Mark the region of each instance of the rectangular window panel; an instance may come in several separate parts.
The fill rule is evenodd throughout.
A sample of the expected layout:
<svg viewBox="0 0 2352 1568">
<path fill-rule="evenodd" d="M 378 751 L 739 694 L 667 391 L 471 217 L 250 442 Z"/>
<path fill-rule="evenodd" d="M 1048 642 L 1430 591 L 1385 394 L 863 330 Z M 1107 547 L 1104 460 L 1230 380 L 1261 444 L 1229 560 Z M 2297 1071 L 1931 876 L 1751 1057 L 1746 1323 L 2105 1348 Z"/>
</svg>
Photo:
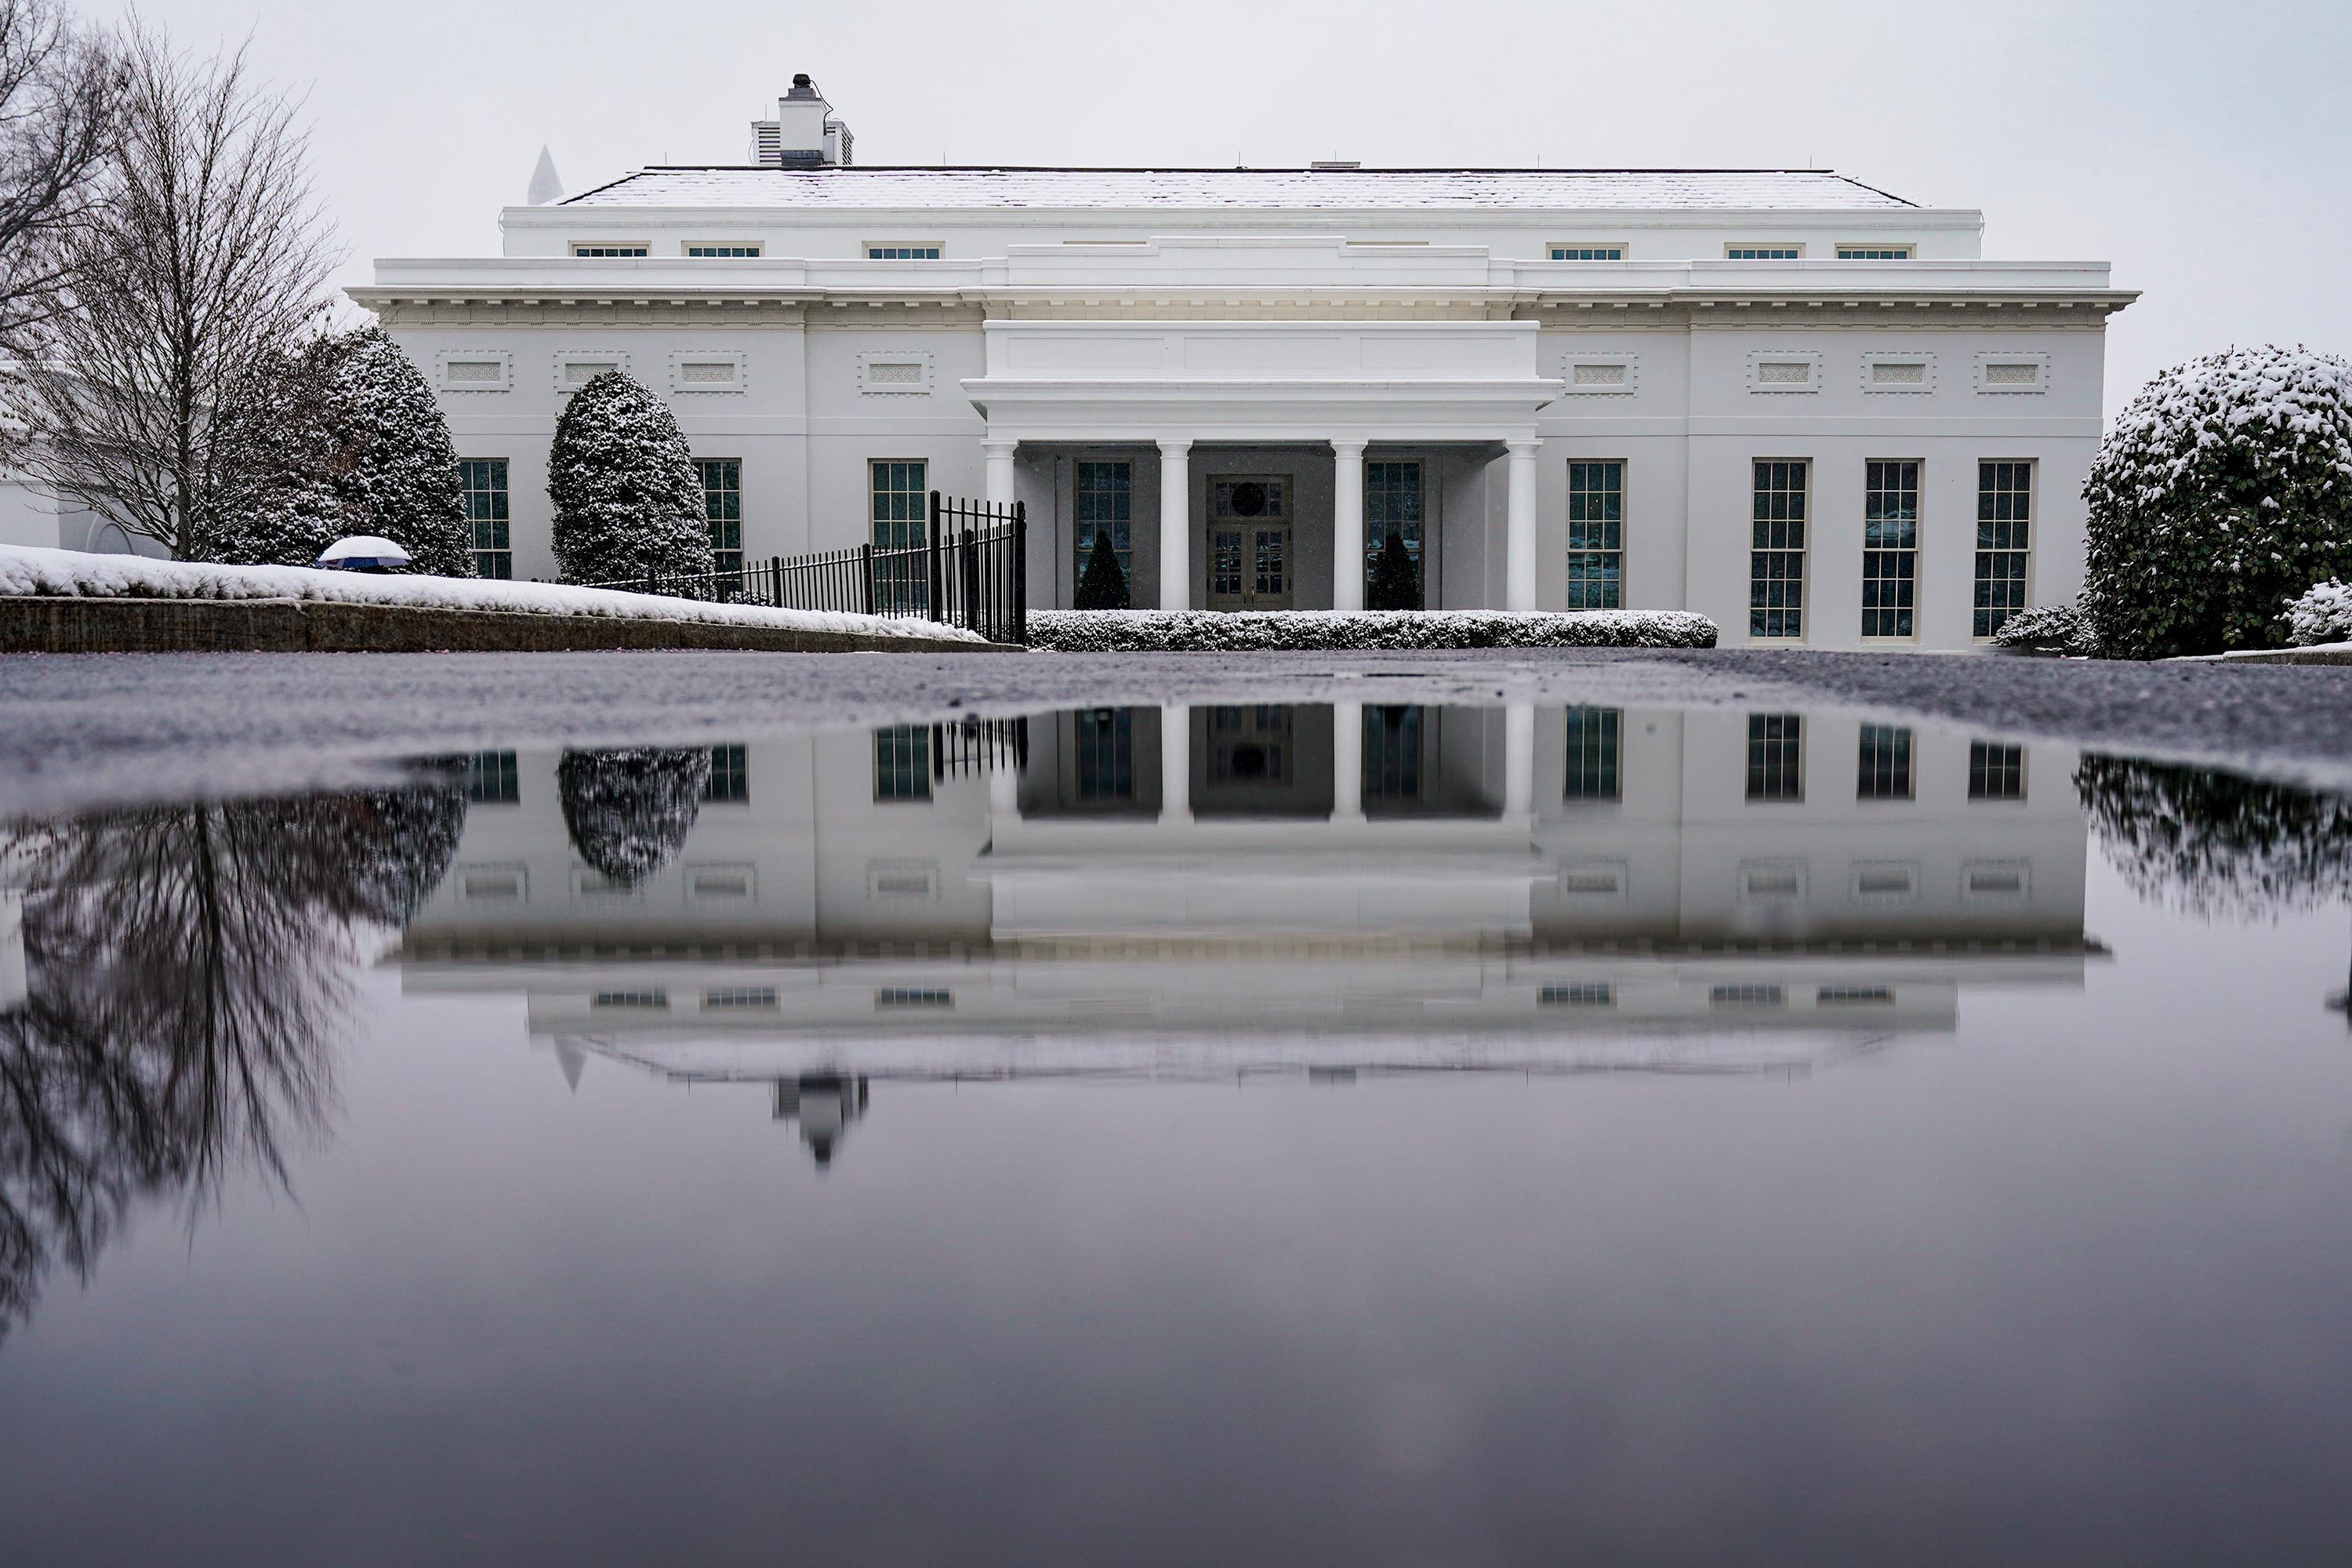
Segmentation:
<svg viewBox="0 0 2352 1568">
<path fill-rule="evenodd" d="M 1371 583 L 1389 537 L 1398 537 L 1412 564 L 1416 584 L 1422 584 L 1423 529 L 1422 464 L 1417 461 L 1364 461 L 1364 532 L 1367 586 Z"/>
<path fill-rule="evenodd" d="M 1804 634 L 1803 608 L 1809 465 L 1805 460 L 1757 460 L 1753 466 L 1750 637 L 1759 638 L 1801 638 Z"/>
<path fill-rule="evenodd" d="M 1861 726 L 1858 759 L 1857 800 L 1908 799 L 1913 795 L 1913 758 L 1914 732 L 1909 728 L 1866 723 Z"/>
<path fill-rule="evenodd" d="M 507 459 L 461 459 L 458 466 L 463 500 L 473 531 L 475 567 L 478 577 L 506 579 L 512 578 Z"/>
<path fill-rule="evenodd" d="M 1122 576 L 1133 595 L 1131 530 L 1133 499 L 1131 465 L 1126 461 L 1076 461 L 1074 488 L 1076 569 L 1080 580 L 1093 552 L 1097 532 L 1108 532 Z"/>
<path fill-rule="evenodd" d="M 1076 726 L 1076 788 L 1080 802 L 1131 802 L 1134 798 L 1132 708 L 1081 710 Z"/>
<path fill-rule="evenodd" d="M 877 553 L 874 563 L 876 607 L 879 614 L 921 614 L 928 609 L 928 563 L 925 552 L 929 525 L 927 464 L 923 461 L 881 459 L 870 463 L 872 540 Z"/>
<path fill-rule="evenodd" d="M 1907 260 L 1913 258 L 1913 248 L 1907 245 L 1884 246 L 1842 246 L 1837 247 L 1837 258 L 1842 260 Z"/>
<path fill-rule="evenodd" d="M 2034 466 L 2029 461 L 1984 461 L 1979 464 L 1979 519 L 1974 578 L 1974 636 L 1988 638 L 2026 605 Z"/>
<path fill-rule="evenodd" d="M 1794 714 L 1760 714 L 1748 717 L 1746 799 L 1756 802 L 1801 802 L 1803 797 L 1801 716 Z"/>
<path fill-rule="evenodd" d="M 1570 801 L 1612 801 L 1621 798 L 1620 753 L 1622 716 L 1621 709 L 1570 708 L 1566 713 L 1566 768 L 1564 799 Z"/>
<path fill-rule="evenodd" d="M 1623 462 L 1619 460 L 1570 461 L 1568 466 L 1568 609 L 1615 609 L 1622 607 L 1623 542 L 1622 539 Z"/>
<path fill-rule="evenodd" d="M 1539 994 L 1539 1005 L 1549 1006 L 1612 1007 L 1615 1004 L 1613 985 L 1605 982 L 1582 982 L 1542 986 Z"/>
<path fill-rule="evenodd" d="M 1870 460 L 1865 465 L 1862 635 L 1865 637 L 1910 638 L 1915 633 L 1920 463 L 1909 460 Z"/>
<path fill-rule="evenodd" d="M 475 752 L 468 760 L 465 789 L 467 800 L 474 804 L 517 804 L 519 800 L 518 756 L 515 752 Z"/>
<path fill-rule="evenodd" d="M 742 567 L 741 521 L 741 461 L 736 458 L 709 458 L 697 460 L 714 559 L 714 570 L 722 574 L 739 574 Z"/>
<path fill-rule="evenodd" d="M 1359 804 L 1368 806 L 1419 802 L 1423 795 L 1423 708 L 1408 705 L 1378 705 L 1362 709 L 1361 757 L 1362 799 Z"/>
<path fill-rule="evenodd" d="M 1622 261 L 1625 257 L 1624 247 L 1619 245 L 1599 246 L 1555 245 L 1549 247 L 1549 258 L 1555 261 Z"/>
<path fill-rule="evenodd" d="M 1726 247 L 1727 259 L 1740 260 L 1791 260 L 1802 258 L 1802 246 L 1736 245 Z"/>
<path fill-rule="evenodd" d="M 718 244 L 690 244 L 686 247 L 686 256 L 694 258 L 757 258 L 762 255 L 762 247 L 758 244 L 729 245 Z"/>
<path fill-rule="evenodd" d="M 711 768 L 702 796 L 705 803 L 740 804 L 748 802 L 748 776 L 747 748 L 742 745 L 722 745 L 711 748 Z"/>
<path fill-rule="evenodd" d="M 874 797 L 877 802 L 919 802 L 931 799 L 931 773 L 929 727 L 918 725 L 899 725 L 874 731 Z"/>
<path fill-rule="evenodd" d="M 868 245 L 865 250 L 868 259 L 920 260 L 937 260 L 941 258 L 941 247 L 935 245 L 925 245 L 892 243 Z"/>
<path fill-rule="evenodd" d="M 648 257 L 648 247 L 643 244 L 576 244 L 572 247 L 572 254 L 576 258 L 641 258 Z"/>
<path fill-rule="evenodd" d="M 1969 798 L 1972 800 L 2020 801 L 2025 798 L 2023 746 L 1979 741 L 1971 742 L 1969 781 Z"/>
</svg>

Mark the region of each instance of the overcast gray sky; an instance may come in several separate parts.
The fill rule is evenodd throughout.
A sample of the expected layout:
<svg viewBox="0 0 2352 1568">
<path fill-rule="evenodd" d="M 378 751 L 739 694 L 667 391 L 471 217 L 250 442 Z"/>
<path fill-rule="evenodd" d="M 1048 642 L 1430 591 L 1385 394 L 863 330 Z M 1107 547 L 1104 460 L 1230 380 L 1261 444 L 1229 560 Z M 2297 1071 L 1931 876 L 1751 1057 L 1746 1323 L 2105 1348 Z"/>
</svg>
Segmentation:
<svg viewBox="0 0 2352 1568">
<path fill-rule="evenodd" d="M 860 163 L 1292 164 L 1335 155 L 1378 164 L 1833 167 L 1916 201 L 1982 208 L 1990 257 L 2111 259 L 2117 283 L 2147 293 L 2110 331 L 2109 413 L 2161 365 L 2234 342 L 2280 341 L 2352 354 L 2352 4 L 2324 0 L 1988 0 L 1916 7 L 1896 0 L 1658 0 L 1601 6 L 1577 0 L 1195 0 L 1184 5 L 1032 0 L 895 0 L 890 5 L 613 4 L 592 0 L 151 0 L 146 13 L 206 51 L 250 36 L 259 72 L 308 98 L 320 187 L 351 251 L 344 281 L 366 279 L 373 257 L 496 254 L 498 208 L 520 201 L 542 142 L 572 191 L 647 163 L 740 162 L 751 121 L 799 69 L 812 72 L 856 133 Z"/>
</svg>

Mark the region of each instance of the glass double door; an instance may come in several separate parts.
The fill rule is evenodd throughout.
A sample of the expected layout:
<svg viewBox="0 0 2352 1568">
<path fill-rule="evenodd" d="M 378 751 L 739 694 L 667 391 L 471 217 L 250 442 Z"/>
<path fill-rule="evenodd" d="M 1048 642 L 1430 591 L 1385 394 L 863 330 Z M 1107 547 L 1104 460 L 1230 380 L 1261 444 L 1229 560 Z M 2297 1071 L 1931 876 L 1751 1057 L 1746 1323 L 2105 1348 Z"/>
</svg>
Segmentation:
<svg viewBox="0 0 2352 1568">
<path fill-rule="evenodd" d="M 1207 607 L 1215 610 L 1276 610 L 1293 607 L 1295 586 L 1291 507 L 1293 487 L 1287 476 L 1216 476 L 1211 482 L 1209 536 L 1211 571 Z"/>
</svg>

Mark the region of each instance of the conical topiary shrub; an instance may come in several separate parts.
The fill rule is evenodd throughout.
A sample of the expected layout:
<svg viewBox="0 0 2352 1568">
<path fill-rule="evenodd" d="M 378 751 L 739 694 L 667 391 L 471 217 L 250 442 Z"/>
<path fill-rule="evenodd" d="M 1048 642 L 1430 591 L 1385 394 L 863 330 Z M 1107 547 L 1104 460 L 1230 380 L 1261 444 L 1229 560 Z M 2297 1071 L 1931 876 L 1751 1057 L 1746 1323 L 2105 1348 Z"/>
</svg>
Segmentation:
<svg viewBox="0 0 2352 1568">
<path fill-rule="evenodd" d="M 1416 611 L 1423 608 L 1422 588 L 1414 566 L 1399 533 L 1391 532 L 1386 536 L 1367 595 L 1367 607 L 1373 610 Z"/>
<path fill-rule="evenodd" d="M 1107 530 L 1097 530 L 1074 598 L 1074 607 L 1080 610 L 1124 610 L 1130 607 L 1130 595 L 1125 574 L 1121 571 Z"/>
<path fill-rule="evenodd" d="M 565 583 L 588 583 L 707 575 L 715 570 L 703 493 L 691 452 L 668 406 L 646 388 L 618 371 L 598 374 L 574 393 L 557 423 L 549 461 L 549 490 L 553 510 L 552 543 Z M 691 584 L 666 591 L 694 593 Z"/>
</svg>

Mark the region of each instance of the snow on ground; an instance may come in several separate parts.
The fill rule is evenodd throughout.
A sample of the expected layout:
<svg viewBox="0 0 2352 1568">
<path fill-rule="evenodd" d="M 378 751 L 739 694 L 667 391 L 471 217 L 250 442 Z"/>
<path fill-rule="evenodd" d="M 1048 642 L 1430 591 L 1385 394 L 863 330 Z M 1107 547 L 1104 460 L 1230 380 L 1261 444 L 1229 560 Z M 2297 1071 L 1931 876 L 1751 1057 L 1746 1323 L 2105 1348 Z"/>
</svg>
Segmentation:
<svg viewBox="0 0 2352 1568">
<path fill-rule="evenodd" d="M 414 575 L 383 575 L 301 568 L 171 562 L 29 546 L 0 545 L 0 595 L 233 600 L 283 599 L 427 608 L 677 621 L 931 639 L 983 641 L 976 633 L 929 620 L 727 604 L 551 584 Z"/>
<path fill-rule="evenodd" d="M 1681 611 L 1587 611 L 1554 612 L 1455 611 L 1393 612 L 1031 611 L 1027 619 L 1033 647 L 1060 652 L 1399 650 L 1496 647 L 1608 647 L 1700 648 L 1716 647 L 1719 628 L 1706 616 Z"/>
</svg>

